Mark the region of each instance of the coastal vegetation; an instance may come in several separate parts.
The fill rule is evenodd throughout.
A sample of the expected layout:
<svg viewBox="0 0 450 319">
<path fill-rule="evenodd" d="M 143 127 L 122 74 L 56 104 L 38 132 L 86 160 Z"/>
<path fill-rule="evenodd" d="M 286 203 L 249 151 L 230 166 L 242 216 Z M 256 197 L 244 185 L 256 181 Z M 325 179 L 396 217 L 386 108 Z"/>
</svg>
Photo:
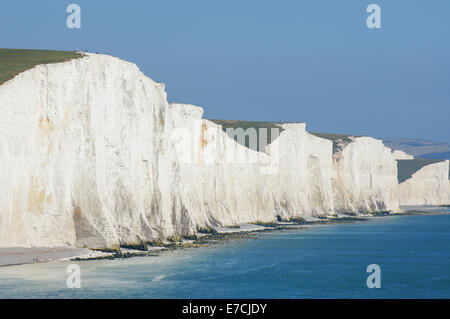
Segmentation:
<svg viewBox="0 0 450 319">
<path fill-rule="evenodd" d="M 80 53 L 69 51 L 36 50 L 8 49 L 0 49 L 0 85 L 13 78 L 19 74 L 40 64 L 47 64 L 64 62 L 84 56 Z"/>
<path fill-rule="evenodd" d="M 285 221 L 292 223 L 301 224 L 307 223 L 305 219 L 301 217 L 297 217 L 293 218 L 292 217 Z"/>
<path fill-rule="evenodd" d="M 213 227 L 205 227 L 203 228 L 199 228 L 197 229 L 198 233 L 202 234 L 206 234 L 215 235 L 218 233 Z"/>
</svg>

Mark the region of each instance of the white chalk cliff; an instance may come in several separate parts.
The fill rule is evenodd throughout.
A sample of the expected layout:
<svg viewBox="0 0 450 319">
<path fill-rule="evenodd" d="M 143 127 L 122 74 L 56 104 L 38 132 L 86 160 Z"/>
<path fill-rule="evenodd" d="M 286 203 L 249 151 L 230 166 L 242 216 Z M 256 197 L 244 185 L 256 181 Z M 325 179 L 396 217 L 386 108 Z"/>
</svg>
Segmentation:
<svg viewBox="0 0 450 319">
<path fill-rule="evenodd" d="M 407 160 L 414 159 L 414 156 L 408 154 L 400 150 L 393 150 L 393 155 L 396 160 L 404 160 L 409 159 Z"/>
<path fill-rule="evenodd" d="M 351 212 L 355 213 L 368 212 L 395 211 L 398 206 L 397 164 L 390 149 L 384 146 L 381 141 L 370 137 L 351 137 L 351 142 L 340 151 L 333 154 L 333 164 L 334 170 L 333 179 L 334 207 L 337 212 Z"/>
<path fill-rule="evenodd" d="M 438 162 L 424 166 L 412 174 L 412 176 L 399 184 L 399 201 L 401 205 L 446 205 L 450 204 L 450 192 L 449 169 L 449 160 Z"/>
<path fill-rule="evenodd" d="M 168 103 L 163 84 L 156 83 L 141 73 L 136 65 L 106 55 L 89 55 L 68 62 L 36 66 L 0 86 L 0 106 L 2 113 L 0 124 L 0 172 L 2 179 L 0 190 L 0 247 L 25 246 L 55 246 L 66 245 L 104 249 L 116 249 L 120 246 L 135 245 L 175 235 L 195 234 L 199 228 L 257 222 L 269 222 L 278 219 L 309 218 L 339 213 L 359 213 L 398 210 L 397 166 L 392 152 L 379 141 L 368 137 L 355 138 L 338 152 L 333 153 L 333 141 L 307 133 L 305 123 L 279 124 L 282 129 L 278 137 L 263 150 L 257 151 L 239 144 L 227 135 L 219 124 L 202 118 L 203 108 L 190 105 Z M 235 158 L 233 154 L 243 155 L 243 159 Z"/>
</svg>

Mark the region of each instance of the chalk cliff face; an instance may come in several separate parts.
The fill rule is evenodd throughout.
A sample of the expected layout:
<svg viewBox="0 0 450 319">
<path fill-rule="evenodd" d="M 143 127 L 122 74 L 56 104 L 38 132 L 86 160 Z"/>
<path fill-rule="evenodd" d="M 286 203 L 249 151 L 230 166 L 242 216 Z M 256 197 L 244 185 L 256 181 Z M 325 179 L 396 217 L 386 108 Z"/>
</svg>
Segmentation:
<svg viewBox="0 0 450 319">
<path fill-rule="evenodd" d="M 163 86 L 143 76 L 135 65 L 110 57 L 92 55 L 65 63 L 42 65 L 23 73 L 0 87 L 0 100 L 3 116 L 0 126 L 1 133 L 0 168 L 4 182 L 0 194 L 0 245 L 5 246 L 48 246 L 69 244 L 99 248 L 114 248 L 123 243 L 139 241 L 138 235 L 130 229 L 131 225 L 150 237 L 154 234 L 166 211 L 157 205 L 169 202 L 160 200 L 158 190 L 165 185 L 166 179 L 160 179 L 160 168 L 167 171 L 164 150 L 164 126 L 166 119 L 167 104 Z M 157 229 L 164 234 L 171 233 L 170 225 Z M 144 212 L 157 217 L 143 220 Z"/>
<path fill-rule="evenodd" d="M 400 205 L 446 205 L 450 204 L 450 194 L 449 171 L 449 160 L 444 161 L 424 166 L 413 174 L 410 178 L 399 184 L 399 197 Z"/>
<path fill-rule="evenodd" d="M 393 150 L 393 155 L 396 160 L 407 160 L 414 159 L 414 156 L 408 154 L 400 150 Z"/>
<path fill-rule="evenodd" d="M 304 123 L 282 124 L 273 142 L 257 151 L 237 143 L 225 133 L 220 125 L 202 118 L 203 108 L 190 105 L 168 103 L 163 85 L 144 76 L 135 65 L 109 56 L 89 55 L 83 58 L 63 63 L 37 66 L 0 86 L 0 105 L 3 116 L 0 122 L 0 172 L 3 180 L 0 189 L 0 246 L 48 246 L 71 245 L 115 249 L 120 246 L 135 245 L 171 236 L 193 234 L 201 227 L 234 225 L 242 223 L 301 217 L 308 218 L 327 215 L 333 212 L 357 212 L 398 209 L 395 161 L 390 151 L 373 138 L 356 138 L 334 157 L 332 141 L 306 133 Z"/>
<path fill-rule="evenodd" d="M 234 142 L 222 129 L 222 127 L 210 121 L 198 118 L 194 124 L 198 127 L 190 128 L 194 121 L 185 121 L 174 126 L 176 132 L 180 127 L 188 128 L 186 132 L 180 131 L 178 136 L 189 136 L 190 140 L 180 145 L 190 145 L 191 149 L 181 151 L 180 159 L 174 161 L 180 181 L 180 185 L 186 185 L 178 197 L 181 205 L 189 205 L 190 215 L 197 216 L 194 224 L 204 226 L 219 223 L 223 225 L 231 225 L 259 221 L 267 222 L 275 220 L 278 216 L 284 219 L 324 215 L 333 209 L 330 188 L 331 156 L 331 142 L 310 136 L 305 130 L 305 124 L 284 124 L 280 136 L 266 148 L 266 152 L 258 152 Z M 188 132 L 194 132 L 191 137 Z"/>
<path fill-rule="evenodd" d="M 340 212 L 358 213 L 363 212 L 394 211 L 398 210 L 398 202 L 397 171 L 396 162 L 389 148 L 385 147 L 381 141 L 370 137 L 350 137 L 352 141 L 341 150 L 333 155 L 333 188 L 335 211 Z"/>
</svg>

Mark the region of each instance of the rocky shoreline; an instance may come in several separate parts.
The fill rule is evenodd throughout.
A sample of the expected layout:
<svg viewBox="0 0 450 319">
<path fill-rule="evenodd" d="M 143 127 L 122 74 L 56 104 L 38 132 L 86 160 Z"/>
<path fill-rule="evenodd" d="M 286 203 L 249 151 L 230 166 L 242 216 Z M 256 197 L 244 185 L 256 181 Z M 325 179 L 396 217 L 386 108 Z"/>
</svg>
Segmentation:
<svg viewBox="0 0 450 319">
<path fill-rule="evenodd" d="M 319 226 L 365 222 L 374 218 L 392 217 L 397 216 L 430 215 L 449 214 L 449 212 L 441 207 L 421 207 L 422 210 L 417 209 L 409 210 L 399 213 L 390 213 L 386 212 L 372 213 L 360 216 L 342 216 L 330 218 L 320 218 L 308 221 L 304 220 L 298 220 L 286 222 L 280 221 L 272 223 L 248 224 L 230 227 L 218 227 L 213 229 L 205 230 L 197 236 L 173 238 L 164 242 L 160 241 L 149 245 L 148 250 L 123 249 L 119 252 L 114 252 L 107 256 L 100 256 L 88 258 L 74 258 L 73 261 L 95 260 L 124 258 L 154 256 L 177 249 L 182 249 L 197 248 L 226 243 L 231 240 L 254 239 L 258 239 L 258 234 L 266 232 L 283 231 L 287 230 L 307 228 L 315 226 Z M 257 226 L 249 229 L 248 225 Z"/>
<path fill-rule="evenodd" d="M 164 241 L 158 241 L 150 243 L 144 248 L 126 248 L 122 247 L 119 251 L 109 251 L 93 250 L 85 248 L 64 247 L 48 248 L 0 248 L 0 267 L 13 266 L 33 263 L 35 256 L 39 256 L 40 262 L 55 262 L 74 261 L 78 262 L 92 260 L 109 260 L 125 258 L 155 256 L 174 250 L 196 248 L 226 243 L 231 240 L 253 239 L 257 239 L 259 234 L 266 232 L 281 231 L 306 228 L 317 226 L 355 223 L 360 222 L 365 222 L 371 219 L 376 218 L 399 216 L 424 215 L 449 214 L 448 207 L 438 207 L 414 206 L 407 209 L 400 213 L 379 212 L 358 216 L 343 216 L 323 218 L 317 218 L 313 220 L 308 220 L 298 219 L 287 221 L 279 221 L 271 223 L 267 223 L 245 224 L 237 226 L 225 227 L 219 227 L 201 230 L 198 235 L 182 237 L 181 236 L 168 238 Z"/>
</svg>

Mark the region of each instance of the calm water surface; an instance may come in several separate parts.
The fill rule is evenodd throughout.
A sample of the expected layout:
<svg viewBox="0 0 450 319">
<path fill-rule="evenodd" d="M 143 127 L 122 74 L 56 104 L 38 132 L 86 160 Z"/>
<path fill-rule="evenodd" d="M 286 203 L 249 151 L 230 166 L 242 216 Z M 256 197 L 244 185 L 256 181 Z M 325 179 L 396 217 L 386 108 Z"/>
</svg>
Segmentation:
<svg viewBox="0 0 450 319">
<path fill-rule="evenodd" d="M 5 298 L 188 298 L 450 298 L 450 215 L 428 215 L 379 218 L 363 223 L 329 226 L 318 226 L 307 229 L 259 234 L 257 239 L 246 239 L 198 249 L 188 249 L 169 252 L 157 257 L 139 257 L 121 260 L 89 261 L 77 263 L 81 268 L 81 289 L 70 289 L 66 288 L 67 266 L 71 263 L 61 263 L 15 266 L 0 268 L 0 297 Z M 366 267 L 370 264 L 378 264 L 381 268 L 381 289 L 368 289 L 366 285 Z"/>
</svg>

